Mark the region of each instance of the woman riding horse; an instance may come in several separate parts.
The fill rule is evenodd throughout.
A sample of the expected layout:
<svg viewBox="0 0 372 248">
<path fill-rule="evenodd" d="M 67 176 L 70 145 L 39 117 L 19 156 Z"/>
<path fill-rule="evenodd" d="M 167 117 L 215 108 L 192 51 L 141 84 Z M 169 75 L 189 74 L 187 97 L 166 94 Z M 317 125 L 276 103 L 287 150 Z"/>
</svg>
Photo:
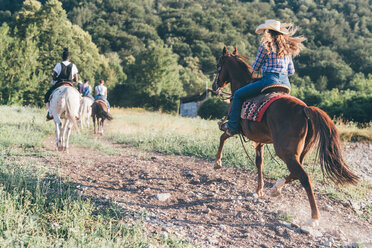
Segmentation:
<svg viewBox="0 0 372 248">
<path fill-rule="evenodd" d="M 257 35 L 263 33 L 263 40 L 253 64 L 253 70 L 257 72 L 260 68 L 264 77 L 261 80 L 247 85 L 236 91 L 233 97 L 233 100 L 228 122 L 220 124 L 220 130 L 225 131 L 228 136 L 233 136 L 239 132 L 240 113 L 243 102 L 248 98 L 258 95 L 264 87 L 276 83 L 282 84 L 290 88 L 290 85 L 288 77 L 294 73 L 294 68 L 292 58 L 293 57 L 298 55 L 302 47 L 302 42 L 306 39 L 303 37 L 292 37 L 295 33 L 297 29 L 291 24 L 282 24 L 278 21 L 274 20 L 267 20 L 264 24 L 259 25 L 256 30 Z"/>
</svg>

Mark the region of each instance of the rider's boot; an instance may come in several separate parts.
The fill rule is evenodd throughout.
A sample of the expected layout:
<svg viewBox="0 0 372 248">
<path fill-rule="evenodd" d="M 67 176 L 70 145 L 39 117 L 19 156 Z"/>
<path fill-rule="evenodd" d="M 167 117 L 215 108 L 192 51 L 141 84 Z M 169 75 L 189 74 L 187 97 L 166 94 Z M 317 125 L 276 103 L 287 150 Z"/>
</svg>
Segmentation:
<svg viewBox="0 0 372 248">
<path fill-rule="evenodd" d="M 49 103 L 46 103 L 46 105 L 48 109 L 48 111 L 46 117 L 46 121 L 52 120 L 53 118 L 54 117 L 50 114 L 49 109 Z"/>
</svg>

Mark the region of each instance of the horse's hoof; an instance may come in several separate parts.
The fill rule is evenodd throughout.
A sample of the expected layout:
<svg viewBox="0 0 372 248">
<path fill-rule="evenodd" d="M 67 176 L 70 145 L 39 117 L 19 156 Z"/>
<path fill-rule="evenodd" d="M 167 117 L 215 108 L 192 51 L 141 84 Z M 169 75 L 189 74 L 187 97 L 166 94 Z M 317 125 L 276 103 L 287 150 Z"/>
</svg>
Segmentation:
<svg viewBox="0 0 372 248">
<path fill-rule="evenodd" d="M 260 198 L 264 196 L 264 192 L 262 190 L 261 188 L 261 190 L 257 190 L 256 193 L 259 198 Z"/>
<path fill-rule="evenodd" d="M 215 170 L 221 169 L 222 167 L 221 162 L 215 162 L 214 167 Z"/>
<path fill-rule="evenodd" d="M 280 195 L 281 194 L 281 190 L 285 183 L 285 179 L 279 179 L 271 189 L 271 195 L 272 197 L 276 197 Z"/>
<path fill-rule="evenodd" d="M 319 219 L 314 219 L 312 218 L 308 220 L 307 224 L 312 227 L 315 227 L 319 226 Z"/>
<path fill-rule="evenodd" d="M 272 190 L 270 196 L 272 197 L 276 197 L 280 195 L 282 193 L 278 190 Z"/>
</svg>

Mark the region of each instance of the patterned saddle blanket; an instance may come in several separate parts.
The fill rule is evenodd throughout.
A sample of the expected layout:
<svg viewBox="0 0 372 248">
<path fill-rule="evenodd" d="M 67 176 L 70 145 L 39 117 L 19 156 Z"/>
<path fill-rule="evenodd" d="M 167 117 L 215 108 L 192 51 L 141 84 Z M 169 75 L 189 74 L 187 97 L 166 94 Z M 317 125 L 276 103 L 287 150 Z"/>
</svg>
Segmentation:
<svg viewBox="0 0 372 248">
<path fill-rule="evenodd" d="M 272 93 L 264 94 L 262 94 L 257 96 L 253 98 L 248 99 L 243 103 L 241 113 L 241 118 L 258 122 L 262 122 L 261 121 L 266 111 L 271 104 L 277 100 L 283 98 L 296 98 L 287 94 L 283 94 L 275 92 Z"/>
</svg>

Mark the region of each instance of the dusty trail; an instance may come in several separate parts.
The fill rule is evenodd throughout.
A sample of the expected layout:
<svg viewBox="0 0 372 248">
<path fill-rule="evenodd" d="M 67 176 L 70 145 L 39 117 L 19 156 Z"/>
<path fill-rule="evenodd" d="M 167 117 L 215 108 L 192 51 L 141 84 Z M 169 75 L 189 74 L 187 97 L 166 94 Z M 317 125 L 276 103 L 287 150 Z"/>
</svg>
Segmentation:
<svg viewBox="0 0 372 248">
<path fill-rule="evenodd" d="M 111 145 L 121 150 L 119 155 L 105 155 L 93 150 L 73 147 L 69 154 L 55 152 L 55 157 L 49 157 L 47 162 L 50 166 L 58 168 L 59 174 L 77 184 L 82 194 L 106 201 L 113 201 L 126 211 L 147 212 L 145 224 L 150 231 L 161 233 L 165 235 L 172 234 L 190 241 L 203 247 L 329 247 L 342 244 L 351 244 L 358 241 L 372 246 L 372 224 L 355 216 L 351 206 L 323 197 L 315 191 L 321 215 L 320 228 L 310 230 L 311 234 L 305 234 L 298 228 L 280 220 L 288 216 L 292 217 L 291 223 L 303 224 L 309 218 L 310 210 L 305 191 L 300 186 L 293 184 L 283 189 L 282 195 L 276 198 L 265 197 L 261 199 L 255 198 L 256 173 L 233 168 L 224 168 L 218 171 L 213 170 L 213 165 L 210 161 L 183 156 L 173 156 L 139 150 L 126 146 Z M 265 192 L 268 192 L 274 181 L 265 179 Z M 157 194 L 170 194 L 169 200 L 161 201 L 160 197 L 166 196 Z M 54 142 L 54 137 L 46 142 Z"/>
</svg>

